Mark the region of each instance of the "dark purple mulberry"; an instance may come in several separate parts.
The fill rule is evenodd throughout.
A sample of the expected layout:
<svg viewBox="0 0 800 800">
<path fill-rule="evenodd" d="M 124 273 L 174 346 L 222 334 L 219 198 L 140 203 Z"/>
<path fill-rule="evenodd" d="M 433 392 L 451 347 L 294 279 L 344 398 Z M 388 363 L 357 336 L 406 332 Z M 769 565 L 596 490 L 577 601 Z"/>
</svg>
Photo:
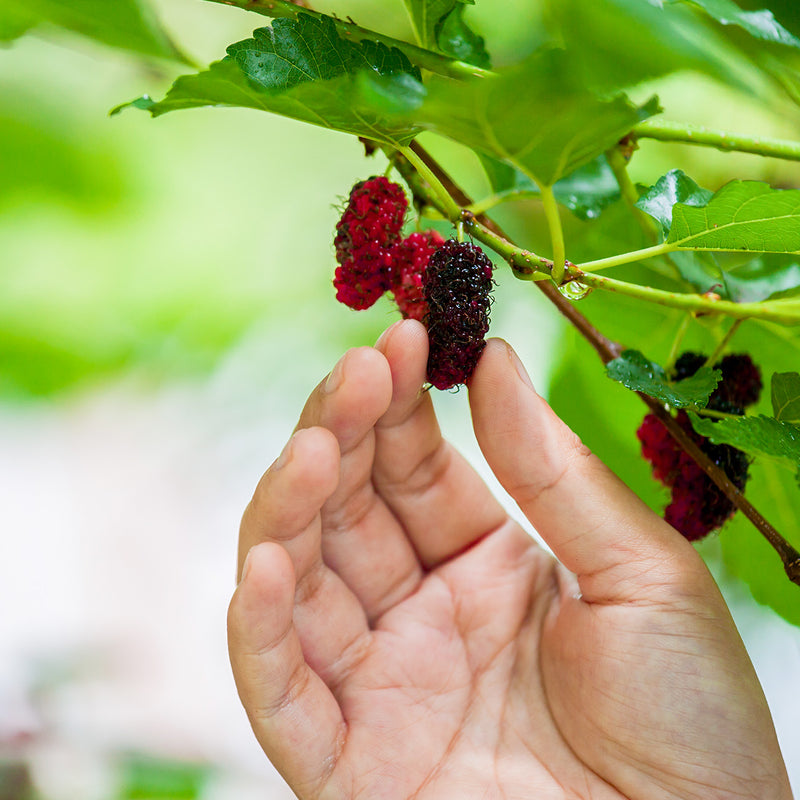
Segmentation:
<svg viewBox="0 0 800 800">
<path fill-rule="evenodd" d="M 427 313 L 427 307 L 423 295 L 423 282 L 430 257 L 445 241 L 435 229 L 427 231 L 412 233 L 395 247 L 392 290 L 395 301 L 403 317 L 422 321 Z"/>
<path fill-rule="evenodd" d="M 713 366 L 722 372 L 722 379 L 709 399 L 707 407 L 712 410 L 741 414 L 745 408 L 757 402 L 762 388 L 762 381 L 759 369 L 748 354 L 730 354 L 723 358 Z M 706 363 L 707 359 L 704 355 L 689 351 L 682 354 L 676 361 L 672 371 L 672 380 L 680 380 L 694 375 L 697 370 Z M 731 412 L 721 406 L 727 403 L 741 410 Z"/>
<path fill-rule="evenodd" d="M 392 284 L 393 249 L 398 241 L 404 221 L 408 203 L 403 188 L 380 175 L 355 184 L 350 193 L 348 203 L 338 223 L 334 243 L 338 265 L 333 282 L 337 292 L 337 300 L 356 310 L 368 309 Z"/>
<path fill-rule="evenodd" d="M 427 380 L 437 389 L 448 389 L 458 384 L 465 383 L 472 373 L 485 346 L 485 337 L 489 327 L 493 264 L 477 245 L 449 239 L 430 257 L 423 284 L 423 296 L 429 310 L 423 321 L 428 329 L 430 347 L 427 368 Z"/>
<path fill-rule="evenodd" d="M 735 507 L 688 454 L 681 449 L 656 416 L 648 413 L 637 432 L 644 458 L 652 464 L 654 477 L 671 490 L 671 500 L 665 511 L 665 520 L 691 541 L 696 541 L 722 525 L 735 511 Z M 726 356 L 715 366 L 722 371 L 723 377 L 709 401 L 708 408 L 725 413 L 742 415 L 745 407 L 757 401 L 761 388 L 760 372 L 747 354 Z M 675 419 L 707 456 L 726 473 L 737 488 L 743 490 L 748 478 L 749 461 L 745 453 L 728 445 L 717 445 L 694 431 L 685 411 L 679 411 Z M 686 351 L 676 360 L 672 376 L 679 380 L 692 376 L 706 361 L 706 356 Z"/>
</svg>

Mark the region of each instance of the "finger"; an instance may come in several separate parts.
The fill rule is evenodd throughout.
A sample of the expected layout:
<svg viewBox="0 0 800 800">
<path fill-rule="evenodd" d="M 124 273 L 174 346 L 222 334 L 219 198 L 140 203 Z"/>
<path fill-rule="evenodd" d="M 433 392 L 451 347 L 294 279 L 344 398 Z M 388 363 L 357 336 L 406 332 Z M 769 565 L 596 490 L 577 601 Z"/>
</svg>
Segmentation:
<svg viewBox="0 0 800 800">
<path fill-rule="evenodd" d="M 668 585 L 673 577 L 699 560 L 690 545 L 634 495 L 602 462 L 590 453 L 533 388 L 518 358 L 503 340 L 489 341 L 470 383 L 470 399 L 476 435 L 487 462 L 560 561 L 577 576 L 585 600 L 610 601 L 642 596 L 643 592 Z"/>
<path fill-rule="evenodd" d="M 238 691 L 258 741 L 272 762 L 300 797 L 317 796 L 330 774 L 345 737 L 345 724 L 338 704 L 322 680 L 305 662 L 299 639 L 292 620 L 295 586 L 294 572 L 287 552 L 278 545 L 266 543 L 256 546 L 250 553 L 244 575 L 231 601 L 228 616 L 229 654 Z"/>
<path fill-rule="evenodd" d="M 372 473 L 375 450 L 375 425 L 390 405 L 392 394 L 392 376 L 384 356 L 371 347 L 350 350 L 312 394 L 302 413 L 298 427 L 321 426 L 331 431 L 336 438 L 341 455 L 337 486 L 322 508 L 322 554 L 325 563 L 339 575 L 360 601 L 371 621 L 417 589 L 423 571 L 401 524 L 373 488 Z"/>
<path fill-rule="evenodd" d="M 427 333 L 421 323 L 407 319 L 389 329 L 375 346 L 385 354 L 391 371 L 393 392 L 390 406 L 375 426 L 376 446 L 373 479 L 377 490 L 402 524 L 423 565 L 429 569 L 448 559 L 503 523 L 508 516 L 478 474 L 442 437 L 429 392 L 423 392 L 428 352 Z"/>
<path fill-rule="evenodd" d="M 311 667 L 332 687 L 337 686 L 351 667 L 351 658 L 357 658 L 355 643 L 367 638 L 368 628 L 366 616 L 358 600 L 340 578 L 325 565 L 321 551 L 321 507 L 337 486 L 339 467 L 338 443 L 327 429 L 311 428 L 295 433 L 276 462 L 263 476 L 243 517 L 240 532 L 240 559 L 261 542 L 279 543 L 290 556 L 297 585 L 295 595 L 295 622 L 305 657 Z M 329 623 L 331 615 L 338 620 L 336 626 Z"/>
</svg>

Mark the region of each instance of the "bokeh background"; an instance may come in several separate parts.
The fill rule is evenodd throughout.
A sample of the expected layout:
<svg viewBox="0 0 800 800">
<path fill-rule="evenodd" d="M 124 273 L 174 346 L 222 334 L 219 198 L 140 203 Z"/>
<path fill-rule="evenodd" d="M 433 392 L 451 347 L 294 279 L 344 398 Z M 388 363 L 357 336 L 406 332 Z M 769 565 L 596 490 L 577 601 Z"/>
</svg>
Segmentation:
<svg viewBox="0 0 800 800">
<path fill-rule="evenodd" d="M 228 669 L 224 614 L 233 585 L 237 522 L 256 481 L 287 439 L 305 396 L 348 346 L 372 343 L 397 314 L 386 302 L 357 314 L 333 301 L 332 233 L 340 204 L 354 181 L 385 169 L 380 157 L 368 163 L 356 139 L 253 111 L 204 109 L 153 119 L 135 110 L 110 119 L 108 110 L 147 91 L 159 97 L 181 68 L 142 61 L 63 31 L 41 29 L 0 51 L 0 667 L 0 800 L 232 799 L 293 797 L 253 740 Z M 800 791 L 800 631 L 753 602 L 746 588 L 726 575 L 710 543 L 705 552 L 730 604 L 768 696 L 795 789 Z M 572 337 L 535 291 L 500 269 L 492 332 L 512 341 L 544 394 Z M 678 75 L 657 88 L 672 117 L 738 130 L 797 138 L 798 122 L 778 109 L 773 113 L 698 76 Z M 700 182 L 715 189 L 732 174 L 798 186 L 798 171 L 763 159 L 645 143 L 634 161 L 634 175 L 647 183 L 677 163 Z M 247 37 L 264 19 L 198 0 L 162 0 L 154 6 L 178 43 L 201 64 L 218 59 L 229 42 Z M 511 30 L 497 23 L 492 0 L 485 0 L 469 12 L 500 61 L 512 59 L 535 45 L 525 35 L 537 6 L 527 0 L 503 0 L 521 22 Z M 402 3 L 351 2 L 316 3 L 398 36 L 409 35 Z M 488 472 L 471 437 L 465 392 L 435 396 L 444 429 L 484 474 Z M 485 191 L 469 155 L 432 139 L 431 146 L 477 195 Z M 505 225 L 534 234 L 542 227 L 540 209 L 530 203 L 502 213 Z"/>
</svg>

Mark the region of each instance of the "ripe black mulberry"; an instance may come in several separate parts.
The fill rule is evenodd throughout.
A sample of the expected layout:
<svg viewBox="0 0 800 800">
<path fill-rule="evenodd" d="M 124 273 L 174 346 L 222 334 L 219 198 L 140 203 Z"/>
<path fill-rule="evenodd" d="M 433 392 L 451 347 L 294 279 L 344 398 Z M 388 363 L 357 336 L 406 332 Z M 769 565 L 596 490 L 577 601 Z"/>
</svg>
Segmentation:
<svg viewBox="0 0 800 800">
<path fill-rule="evenodd" d="M 485 337 L 489 327 L 493 264 L 480 248 L 473 244 L 449 239 L 430 257 L 423 283 L 423 297 L 428 309 L 423 321 L 428 330 L 430 348 L 427 369 L 427 379 L 436 389 L 447 389 L 466 382 L 472 373 L 485 346 Z"/>
</svg>

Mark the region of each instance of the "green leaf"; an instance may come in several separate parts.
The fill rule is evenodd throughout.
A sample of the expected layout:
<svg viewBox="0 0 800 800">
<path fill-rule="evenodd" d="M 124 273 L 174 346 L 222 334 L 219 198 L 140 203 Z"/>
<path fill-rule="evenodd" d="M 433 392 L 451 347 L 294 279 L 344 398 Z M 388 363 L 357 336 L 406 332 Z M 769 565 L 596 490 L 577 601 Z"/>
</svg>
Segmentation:
<svg viewBox="0 0 800 800">
<path fill-rule="evenodd" d="M 779 296 L 785 297 L 792 296 L 800 292 L 800 260 L 793 256 L 789 257 L 779 254 L 765 254 L 737 267 L 725 271 L 723 276 L 728 298 L 736 302 L 757 302 Z"/>
<path fill-rule="evenodd" d="M 780 44 L 795 48 L 800 48 L 800 40 L 783 27 L 775 18 L 772 12 L 767 9 L 763 9 L 752 11 L 744 11 L 731 0 L 669 0 L 674 3 L 679 2 L 701 9 L 722 26 L 737 26 L 755 38 L 767 42 Z"/>
<path fill-rule="evenodd" d="M 0 2 L 0 43 L 4 44 L 11 42 L 24 34 L 36 25 L 38 21 L 36 16 L 23 8 L 17 7 L 15 8 L 7 3 Z"/>
<path fill-rule="evenodd" d="M 93 39 L 103 44 L 142 55 L 180 61 L 187 64 L 192 63 L 179 50 L 161 26 L 149 5 L 142 0 L 47 0 L 24 0 L 24 12 L 20 8 L 20 0 L 0 0 L 0 40 L 5 40 L 30 28 L 43 23 L 57 26 Z"/>
<path fill-rule="evenodd" d="M 252 82 L 269 91 L 284 92 L 302 83 L 329 80 L 364 70 L 372 70 L 383 76 L 407 73 L 420 80 L 419 72 L 402 52 L 395 48 L 389 48 L 379 42 L 365 41 L 357 44 L 340 36 L 331 17 L 316 18 L 302 13 L 296 20 L 276 19 L 271 26 L 254 30 L 253 38 L 232 44 L 226 50 Z"/>
<path fill-rule="evenodd" d="M 486 68 L 490 67 L 490 59 L 484 45 L 483 39 L 471 30 L 464 19 L 465 5 L 474 5 L 474 0 L 404 0 L 417 33 L 417 37 L 421 45 L 426 48 L 440 51 L 445 54 L 474 65 Z"/>
<path fill-rule="evenodd" d="M 800 375 L 796 372 L 789 372 L 785 373 L 773 373 L 771 383 L 771 398 L 774 416 L 779 421 L 790 423 L 800 423 Z"/>
<path fill-rule="evenodd" d="M 775 86 L 785 91 L 796 103 L 800 103 L 800 72 L 797 68 L 796 54 L 800 46 L 800 40 L 778 22 L 770 10 L 759 8 L 744 10 L 730 0 L 671 0 L 671 2 L 685 4 L 712 21 L 726 40 L 750 59 Z"/>
<path fill-rule="evenodd" d="M 143 97 L 115 109 L 112 114 L 129 105 L 147 109 L 154 116 L 177 110 L 209 105 L 244 107 L 268 111 L 331 129 L 346 132 L 391 144 L 407 144 L 419 131 L 404 121 L 391 121 L 385 116 L 420 104 L 424 89 L 418 79 L 418 71 L 399 50 L 374 42 L 353 43 L 340 36 L 330 18 L 317 19 L 304 14 L 295 20 L 279 19 L 269 28 L 257 30 L 253 38 L 230 46 L 228 57 L 211 65 L 207 71 L 178 78 L 162 101 L 154 103 Z"/>
<path fill-rule="evenodd" d="M 728 444 L 753 456 L 770 458 L 790 467 L 795 473 L 800 465 L 800 427 L 787 422 L 762 415 L 730 418 L 714 421 L 699 416 L 692 412 L 687 412 L 696 432 L 707 437 L 716 444 Z"/>
<path fill-rule="evenodd" d="M 786 253 L 800 253 L 800 190 L 776 190 L 762 182 L 733 180 L 724 186 L 702 207 L 679 203 L 673 207 L 671 227 L 666 241 L 676 249 L 723 251 L 744 251 Z"/>
<path fill-rule="evenodd" d="M 678 71 L 691 70 L 701 72 L 741 89 L 757 92 L 760 87 L 746 67 L 747 56 L 712 27 L 706 19 L 680 5 L 663 5 L 656 0 L 550 0 L 547 4 L 549 17 L 556 30 L 555 38 L 564 43 L 570 58 L 570 68 L 588 86 L 604 91 L 628 87 Z"/>
<path fill-rule="evenodd" d="M 641 196 L 636 205 L 656 220 L 660 229 L 662 240 L 666 239 L 672 226 L 673 207 L 679 202 L 692 206 L 705 206 L 713 195 L 711 191 L 701 187 L 681 170 L 675 168 L 663 176 Z M 713 255 L 708 253 L 678 252 L 670 254 L 670 259 L 675 265 L 681 277 L 700 293 L 704 293 L 713 290 L 723 296 L 727 296 L 724 291 L 720 291 L 724 286 L 722 272 L 714 260 Z"/>
<path fill-rule="evenodd" d="M 572 82 L 565 53 L 549 50 L 537 53 L 517 65 L 498 71 L 494 77 L 457 81 L 434 75 L 427 84 L 428 94 L 421 106 L 407 116 L 407 121 L 441 134 L 514 167 L 539 185 L 550 185 L 592 160 L 613 145 L 638 122 L 660 111 L 655 97 L 642 106 L 635 106 L 625 96 L 601 97 Z"/>
<path fill-rule="evenodd" d="M 721 378 L 721 372 L 703 365 L 692 377 L 670 384 L 662 367 L 646 358 L 641 352 L 634 350 L 626 350 L 617 358 L 609 362 L 606 367 L 608 377 L 637 392 L 641 392 L 670 405 L 674 408 L 704 407 Z"/>
<path fill-rule="evenodd" d="M 757 302 L 768 298 L 780 292 L 789 292 L 800 287 L 800 261 L 780 254 L 763 255 L 747 263 L 724 271 L 716 261 L 712 252 L 672 252 L 669 257 L 676 265 L 681 276 L 699 292 L 714 291 L 724 298 L 739 302 Z M 698 208 L 706 207 L 713 196 L 709 190 L 702 188 L 683 172 L 676 169 L 663 176 L 641 196 L 637 206 L 657 221 L 664 239 L 669 237 L 673 220 L 673 209 L 677 203 Z"/>
<path fill-rule="evenodd" d="M 706 206 L 713 195 L 711 191 L 700 187 L 696 182 L 679 169 L 674 169 L 664 175 L 640 197 L 636 206 L 647 213 L 657 221 L 661 229 L 662 237 L 666 238 L 672 226 L 673 208 L 677 202 L 692 206 Z"/>
<path fill-rule="evenodd" d="M 462 2 L 457 2 L 454 7 L 440 22 L 436 30 L 436 43 L 440 51 L 461 61 L 487 69 L 491 67 L 491 59 L 485 47 L 484 39 L 478 35 L 469 27 L 464 19 L 464 13 L 467 6 Z"/>
<path fill-rule="evenodd" d="M 602 211 L 620 197 L 619 186 L 605 156 L 602 155 L 556 182 L 553 188 L 556 200 L 583 221 L 598 218 Z M 498 195 L 539 195 L 539 188 L 532 180 L 518 170 L 489 156 L 479 155 L 493 191 Z"/>
</svg>

